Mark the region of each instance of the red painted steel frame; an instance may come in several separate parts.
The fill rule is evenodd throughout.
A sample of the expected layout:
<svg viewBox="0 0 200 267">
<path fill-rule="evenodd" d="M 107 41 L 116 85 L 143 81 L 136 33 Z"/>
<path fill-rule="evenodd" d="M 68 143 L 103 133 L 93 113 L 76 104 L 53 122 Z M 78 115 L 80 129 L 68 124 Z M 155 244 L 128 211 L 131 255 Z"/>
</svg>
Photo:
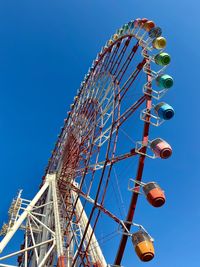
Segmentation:
<svg viewBox="0 0 200 267">
<path fill-rule="evenodd" d="M 95 210 L 97 208 L 96 203 L 98 196 L 101 184 L 100 182 L 96 198 L 95 199 L 95 204 L 89 217 L 88 223 L 87 224 L 86 229 L 83 235 L 83 237 L 80 245 L 78 251 L 77 255 L 72 263 L 72 266 L 74 266 L 76 259 L 79 254 L 79 257 L 82 249 L 83 241 L 83 240 L 92 217 Z M 146 62 L 146 60 L 143 60 L 142 62 L 138 64 L 136 71 L 135 76 L 132 80 L 130 84 L 129 84 L 127 88 L 123 88 L 125 89 L 123 93 L 124 96 L 126 92 L 130 87 L 131 85 L 134 81 L 138 74 L 141 70 L 143 66 Z M 98 212 L 93 228 L 93 233 L 99 216 L 100 215 L 101 209 Z M 133 51 L 133 55 L 134 55 L 138 47 L 138 43 L 134 48 Z M 114 68 L 113 62 L 112 61 L 113 57 L 111 57 L 110 62 L 108 65 L 108 67 L 111 62 L 112 68 Z M 86 258 L 86 254 L 85 252 L 82 258 L 81 256 L 82 260 L 83 260 L 85 256 Z M 145 101 L 145 97 L 140 99 L 141 100 L 141 104 L 142 103 L 144 99 Z M 123 76 L 126 69 L 122 72 L 122 76 Z M 107 162 L 106 160 L 104 167 L 104 169 L 107 164 Z M 111 217 L 112 217 L 111 214 L 106 213 Z M 89 243 L 87 247 L 86 250 L 86 252 L 89 246 Z M 91 234 L 90 241 L 88 242 L 90 243 L 92 235 Z M 111 163 L 111 167 L 110 170 L 111 172 L 112 165 Z M 118 118 L 118 124 L 120 120 Z M 112 129 L 114 125 L 115 124 L 113 124 Z M 119 48 L 119 46 L 116 47 Z M 102 179 L 103 178 L 99 179 L 102 180 Z M 107 189 L 103 190 L 106 191 L 106 190 Z M 83 261 L 82 262 L 85 265 Z M 120 123 L 118 126 L 119 127 Z M 104 194 L 105 196 L 105 191 Z M 116 61 L 117 63 L 117 60 Z M 115 100 L 116 102 L 116 99 Z M 106 157 L 107 159 L 107 156 Z M 104 174 L 104 171 L 103 172 Z M 102 201 L 103 203 L 103 200 Z M 119 221 L 118 222 L 119 224 Z"/>
<path fill-rule="evenodd" d="M 130 231 L 135 212 L 136 207 L 139 194 L 136 192 L 139 192 L 140 188 L 136 183 L 135 186 L 137 185 L 137 186 L 134 193 L 132 194 L 132 198 L 130 204 L 128 213 L 126 218 L 126 222 L 125 225 L 128 231 Z M 115 265 L 120 265 L 122 260 L 126 245 L 128 237 L 128 235 L 123 235 L 121 239 L 117 254 L 115 260 Z M 145 155 L 141 155 L 140 154 L 139 161 L 137 172 L 136 181 L 141 181 L 144 167 L 144 164 L 146 156 Z M 144 125 L 143 134 L 143 143 L 147 143 L 149 138 L 149 129 L 150 125 L 149 121 L 150 119 L 150 115 L 146 115 L 146 120 Z M 152 103 L 151 96 L 147 96 L 146 107 L 146 108 L 150 110 L 152 105 Z M 141 151 L 141 152 L 145 154 L 148 147 L 144 146 Z M 151 79 L 152 80 L 150 75 L 147 75 L 147 81 L 151 83 Z M 149 67 L 150 69 L 150 64 Z"/>
<path fill-rule="evenodd" d="M 116 43 L 115 41 L 110 47 L 105 50 L 99 58 L 99 62 L 103 59 L 104 55 L 108 53 L 108 59 L 106 62 L 106 69 L 109 68 L 108 72 L 115 69 L 114 73 L 118 72 L 115 79 L 116 84 L 119 84 L 136 52 L 139 46 L 138 41 L 134 46 L 120 70 L 119 69 L 120 64 L 132 36 L 124 36 L 118 40 L 114 51 L 110 58 L 110 52 L 112 48 Z M 101 204 L 97 203 L 98 197 L 100 191 L 101 183 L 99 183 L 98 191 L 95 199 L 95 203 L 89 217 L 88 222 L 79 247 L 77 255 L 73 261 L 71 266 L 74 266 L 77 257 L 80 256 L 83 266 L 88 266 L 87 252 L 92 236 L 92 234 L 85 252 L 82 251 L 83 239 L 87 232 L 87 229 L 94 213 L 95 209 L 98 209 L 98 211 L 95 222 L 93 228 L 93 232 L 97 222 L 101 211 L 106 214 L 118 223 L 120 223 L 119 219 L 104 208 L 103 204 L 104 200 L 104 196 L 100 203 Z M 112 129 L 115 127 L 119 128 L 124 121 L 146 100 L 146 104 L 147 108 L 151 108 L 151 97 L 142 96 L 137 102 L 128 109 L 120 117 L 118 113 L 118 119 L 112 122 Z M 121 88 L 121 97 L 119 93 L 116 96 L 115 101 L 119 101 L 118 97 L 122 99 L 133 83 L 142 69 L 147 60 L 143 59 L 143 61 L 138 64 L 132 77 L 130 81 Z M 135 208 L 137 201 L 138 194 L 134 194 L 131 203 L 129 211 L 127 218 L 127 221 L 132 221 L 134 214 Z M 118 253 L 117 262 L 121 262 L 122 257 L 124 252 L 127 240 L 127 236 L 124 235 L 121 241 L 120 247 Z M 144 164 L 145 156 L 140 156 L 137 177 L 137 181 L 141 180 L 142 176 L 143 168 Z M 143 142 L 148 141 L 149 123 L 145 122 L 143 137 Z M 130 37 L 126 41 L 120 53 L 116 60 L 117 53 L 121 44 L 121 40 L 127 37 Z M 65 189 L 63 187 L 66 183 L 63 184 L 62 178 L 58 181 L 60 189 L 64 194 Z M 112 166 L 115 162 L 113 157 L 110 162 L 110 169 L 109 174 L 107 180 L 107 185 L 109 179 Z M 80 194 L 85 175 L 87 172 L 87 167 L 86 167 L 80 188 Z M 109 161 L 107 154 L 105 163 L 103 168 L 105 171 L 105 167 Z M 125 223 L 128 230 L 131 228 L 131 224 Z M 61 138 L 65 128 L 64 126 L 58 140 Z M 133 156 L 134 153 L 132 149 L 129 156 Z M 146 148 L 144 147 L 141 152 L 146 152 Z M 59 145 L 59 140 L 56 146 L 58 150 Z M 100 180 L 102 181 L 104 172 L 103 170 L 102 176 Z M 106 189 L 105 187 L 103 196 L 105 195 Z M 94 69 L 98 66 L 97 62 Z M 65 122 L 66 124 L 70 114 Z M 75 209 L 77 201 L 76 201 L 74 207 Z M 71 215 L 75 214 L 73 209 L 73 211 Z M 85 259 L 87 263 L 84 262 L 84 257 Z M 148 75 L 148 82 L 150 78 Z M 109 144 L 107 153 L 108 153 L 109 149 Z M 99 72 L 97 70 L 97 75 Z M 51 164 L 50 162 L 49 168 Z M 67 194 L 69 192 L 65 192 Z"/>
</svg>

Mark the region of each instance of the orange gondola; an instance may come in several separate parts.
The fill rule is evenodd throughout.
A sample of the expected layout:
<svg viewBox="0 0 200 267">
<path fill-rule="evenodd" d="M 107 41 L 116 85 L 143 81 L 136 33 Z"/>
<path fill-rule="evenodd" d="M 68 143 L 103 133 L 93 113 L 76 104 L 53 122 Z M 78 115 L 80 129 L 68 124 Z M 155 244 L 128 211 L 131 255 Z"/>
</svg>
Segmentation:
<svg viewBox="0 0 200 267">
<path fill-rule="evenodd" d="M 157 183 L 153 182 L 146 183 L 143 187 L 144 194 L 146 195 L 148 201 L 152 206 L 156 207 L 160 207 L 164 205 L 166 200 L 163 190 L 161 189 Z"/>
<path fill-rule="evenodd" d="M 136 253 L 140 259 L 142 261 L 147 262 L 153 259 L 155 254 L 154 249 L 153 243 L 150 238 L 148 234 L 145 232 L 141 230 L 132 235 L 132 241 L 135 248 Z"/>
<path fill-rule="evenodd" d="M 152 21 L 148 20 L 144 25 L 143 28 L 148 32 L 155 27 L 155 23 Z"/>
</svg>

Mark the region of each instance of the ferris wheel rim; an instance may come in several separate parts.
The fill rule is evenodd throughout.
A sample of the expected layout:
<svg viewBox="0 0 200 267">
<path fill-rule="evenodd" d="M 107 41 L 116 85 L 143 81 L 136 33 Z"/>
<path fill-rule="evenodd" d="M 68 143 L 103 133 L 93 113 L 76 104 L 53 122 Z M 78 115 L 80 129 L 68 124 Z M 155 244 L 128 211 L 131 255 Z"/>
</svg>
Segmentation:
<svg viewBox="0 0 200 267">
<path fill-rule="evenodd" d="M 67 119 L 65 121 L 65 126 L 70 118 L 71 114 L 75 105 L 78 100 L 78 98 L 81 94 L 84 89 L 85 86 L 90 78 L 91 74 L 95 72 L 96 68 L 100 65 L 101 61 L 104 57 L 106 55 L 111 52 L 113 47 L 118 43 L 119 43 L 125 39 L 127 40 L 125 41 L 131 40 L 131 38 L 136 38 L 138 42 L 137 41 L 137 46 L 141 46 L 144 50 L 145 48 L 144 44 L 134 35 L 132 34 L 127 34 L 120 37 L 120 38 L 116 40 L 101 53 L 98 54 L 97 63 L 96 61 L 92 70 L 87 76 L 85 80 L 85 84 L 81 86 L 81 88 L 79 92 L 78 93 L 77 99 L 75 99 L 74 105 L 71 111 L 68 115 Z M 143 137 L 142 138 L 143 140 L 146 136 L 146 139 L 148 142 L 149 126 L 148 122 L 145 122 L 144 125 Z M 147 108 L 151 106 L 151 95 L 145 95 L 146 105 Z M 144 154 L 139 156 L 141 158 L 144 160 L 146 156 Z M 138 170 L 141 169 L 141 164 L 139 160 L 138 166 Z M 145 57 L 143 56 L 145 63 L 148 61 L 148 59 L 147 61 L 148 56 Z M 147 75 L 147 77 L 151 77 L 150 76 L 151 73 Z M 150 105 L 147 104 L 149 101 Z M 62 130 L 64 130 L 64 126 Z M 137 199 L 136 202 L 137 204 Z"/>
<path fill-rule="evenodd" d="M 134 36 L 127 35 L 122 37 L 121 36 L 120 40 L 116 40 L 111 46 L 106 49 L 107 50 L 102 53 L 104 54 L 101 54 L 100 58 L 96 65 L 95 66 L 93 71 L 95 71 L 95 69 L 98 65 L 100 63 L 101 59 L 103 59 L 104 56 L 112 50 L 112 47 L 116 46 L 114 45 L 120 42 L 122 40 L 128 38 L 126 37 L 131 38 Z M 89 81 L 89 77 L 90 77 L 89 75 L 88 79 Z M 87 79 L 86 82 L 87 84 Z M 82 90 L 84 89 L 83 87 Z M 81 92 L 80 93 L 81 95 Z"/>
</svg>

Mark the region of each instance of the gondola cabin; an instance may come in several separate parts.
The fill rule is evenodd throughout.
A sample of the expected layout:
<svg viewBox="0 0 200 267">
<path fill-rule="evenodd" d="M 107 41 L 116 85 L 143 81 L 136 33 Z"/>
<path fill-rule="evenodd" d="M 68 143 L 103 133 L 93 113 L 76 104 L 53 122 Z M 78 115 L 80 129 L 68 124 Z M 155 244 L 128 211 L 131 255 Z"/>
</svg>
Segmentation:
<svg viewBox="0 0 200 267">
<path fill-rule="evenodd" d="M 172 154 L 172 149 L 171 147 L 167 142 L 160 138 L 157 138 L 151 142 L 150 146 L 152 150 L 158 158 L 159 157 L 163 159 L 166 159 L 170 157 Z"/>
<path fill-rule="evenodd" d="M 157 183 L 153 182 L 150 182 L 146 184 L 143 186 L 144 195 L 145 194 L 148 201 L 152 206 L 156 207 L 160 207 L 164 205 L 166 200 L 163 190 L 161 189 Z"/>
<path fill-rule="evenodd" d="M 173 108 L 168 104 L 164 102 L 161 102 L 157 104 L 154 108 L 155 111 L 160 118 L 165 120 L 169 120 L 174 116 L 175 112 Z"/>
<path fill-rule="evenodd" d="M 147 262 L 153 259 L 154 257 L 154 248 L 153 243 L 150 238 L 148 234 L 143 231 L 140 230 L 132 235 L 132 241 L 135 248 L 136 253 L 138 257 L 139 257 L 141 261 Z"/>
</svg>

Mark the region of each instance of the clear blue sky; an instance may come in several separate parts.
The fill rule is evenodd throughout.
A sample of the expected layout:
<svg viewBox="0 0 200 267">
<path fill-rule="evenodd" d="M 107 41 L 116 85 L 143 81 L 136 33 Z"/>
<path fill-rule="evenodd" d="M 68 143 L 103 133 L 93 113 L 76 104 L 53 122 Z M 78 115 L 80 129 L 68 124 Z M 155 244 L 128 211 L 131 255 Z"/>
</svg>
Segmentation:
<svg viewBox="0 0 200 267">
<path fill-rule="evenodd" d="M 103 0 L 99 1 L 95 0 L 58 1 L 48 0 L 1 0 L 0 5 L 0 136 L 1 149 L 0 224 L 7 219 L 7 211 L 11 201 L 19 188 L 24 188 L 24 196 L 31 198 L 36 192 L 58 133 L 78 87 L 80 83 L 100 48 L 118 27 L 132 19 L 139 17 L 146 17 L 153 20 L 162 27 L 168 42 L 167 51 L 172 55 L 172 62 L 169 68 L 169 73 L 174 77 L 175 85 L 165 99 L 173 105 L 176 111 L 176 115 L 174 119 L 158 129 L 158 134 L 165 137 L 172 144 L 174 153 L 170 160 L 166 161 L 157 160 L 152 163 L 148 162 L 145 171 L 146 177 L 158 177 L 166 192 L 168 199 L 166 206 L 159 210 L 140 203 L 137 208 L 137 220 L 145 225 L 155 238 L 156 258 L 152 262 L 145 264 L 138 262 L 131 245 L 128 249 L 129 255 L 124 263 L 125 267 L 139 267 L 145 265 L 151 267 L 199 267 L 199 254 L 198 250 L 200 237 L 199 226 L 200 217 L 199 198 L 200 179 L 199 164 L 200 145 L 199 136 L 200 127 L 199 120 L 199 100 L 200 96 L 199 79 L 199 69 L 200 55 L 198 46 L 200 42 L 199 23 L 199 16 L 200 4 L 197 0 L 183 1 L 177 1 Z M 114 256 L 110 250 L 108 257 Z"/>
</svg>

